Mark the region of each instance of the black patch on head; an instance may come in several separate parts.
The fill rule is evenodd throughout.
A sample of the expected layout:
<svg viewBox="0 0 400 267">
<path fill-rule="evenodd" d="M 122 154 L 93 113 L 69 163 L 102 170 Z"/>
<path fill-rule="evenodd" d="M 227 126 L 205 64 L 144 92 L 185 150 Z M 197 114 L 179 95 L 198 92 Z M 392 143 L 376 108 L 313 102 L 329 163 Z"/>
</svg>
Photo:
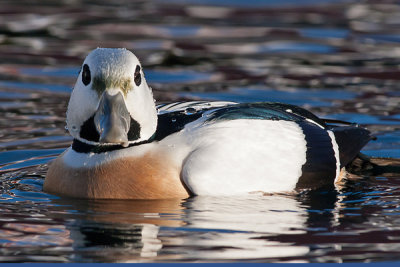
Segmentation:
<svg viewBox="0 0 400 267">
<path fill-rule="evenodd" d="M 336 158 L 331 139 L 326 129 L 323 129 L 318 126 L 306 121 L 299 121 L 301 122 L 296 122 L 301 128 L 305 136 L 306 144 L 306 162 L 302 167 L 302 174 L 296 185 L 297 190 L 305 188 L 310 189 L 315 189 L 329 187 L 333 187 L 336 174 Z"/>
<path fill-rule="evenodd" d="M 81 127 L 80 132 L 80 137 L 84 139 L 89 141 L 98 142 L 100 137 L 100 136 L 96 129 L 94 122 L 94 115 L 85 121 Z"/>
<path fill-rule="evenodd" d="M 138 86 L 141 84 L 141 72 L 140 74 L 141 69 L 139 65 L 137 65 L 135 70 L 134 79 L 135 84 Z"/>
<path fill-rule="evenodd" d="M 94 115 L 85 121 L 81 127 L 80 133 L 80 137 L 86 140 L 94 142 L 99 142 L 100 135 L 97 130 L 94 123 Z M 128 141 L 132 141 L 136 140 L 140 138 L 140 132 L 141 128 L 138 122 L 131 118 L 130 122 L 130 126 L 127 136 L 128 134 Z"/>
<path fill-rule="evenodd" d="M 139 139 L 140 137 L 140 132 L 141 128 L 139 123 L 135 120 L 131 118 L 130 122 L 130 126 L 129 130 L 127 134 L 128 135 L 128 139 L 129 141 L 133 141 Z"/>
<path fill-rule="evenodd" d="M 82 69 L 82 80 L 83 84 L 87 86 L 91 81 L 91 75 L 89 67 L 87 64 L 84 64 L 83 68 Z"/>
</svg>

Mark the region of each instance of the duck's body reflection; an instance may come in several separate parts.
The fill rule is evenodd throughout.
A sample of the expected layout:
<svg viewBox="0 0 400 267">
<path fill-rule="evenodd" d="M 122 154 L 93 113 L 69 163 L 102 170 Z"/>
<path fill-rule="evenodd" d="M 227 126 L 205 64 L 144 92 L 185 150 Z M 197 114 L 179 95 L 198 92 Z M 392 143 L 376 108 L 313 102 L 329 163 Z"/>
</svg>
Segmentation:
<svg viewBox="0 0 400 267">
<path fill-rule="evenodd" d="M 187 199 L 142 201 L 77 200 L 57 200 L 61 201 L 75 201 L 74 207 L 79 215 L 69 227 L 76 251 L 73 261 L 93 261 L 94 256 L 100 262 L 118 262 L 191 261 L 195 260 L 206 261 L 243 260 L 284 259 L 293 259 L 293 261 L 303 261 L 305 255 L 310 252 L 310 247 L 301 242 L 296 244 L 295 239 L 289 240 L 287 236 L 307 236 L 307 232 L 318 227 L 328 227 L 335 224 L 335 207 L 340 207 L 335 202 L 337 198 L 335 193 L 328 195 L 329 201 L 315 200 L 322 194 L 313 195 L 308 193 L 304 195 L 276 195 L 268 196 L 256 195 L 244 197 L 196 197 Z M 313 210 L 328 210 L 327 214 L 314 213 Z"/>
</svg>

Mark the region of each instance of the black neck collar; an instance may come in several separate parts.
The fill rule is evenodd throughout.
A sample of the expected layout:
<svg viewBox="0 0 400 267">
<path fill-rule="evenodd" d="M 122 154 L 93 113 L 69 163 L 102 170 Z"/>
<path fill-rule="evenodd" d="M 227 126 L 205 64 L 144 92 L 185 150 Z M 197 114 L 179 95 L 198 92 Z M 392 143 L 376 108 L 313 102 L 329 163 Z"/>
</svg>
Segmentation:
<svg viewBox="0 0 400 267">
<path fill-rule="evenodd" d="M 79 153 L 94 153 L 98 154 L 126 148 L 140 145 L 150 143 L 154 141 L 154 134 L 150 139 L 143 141 L 131 144 L 127 147 L 123 147 L 122 145 L 94 145 L 85 143 L 77 139 L 74 139 L 72 145 L 72 149 L 75 151 Z"/>
</svg>

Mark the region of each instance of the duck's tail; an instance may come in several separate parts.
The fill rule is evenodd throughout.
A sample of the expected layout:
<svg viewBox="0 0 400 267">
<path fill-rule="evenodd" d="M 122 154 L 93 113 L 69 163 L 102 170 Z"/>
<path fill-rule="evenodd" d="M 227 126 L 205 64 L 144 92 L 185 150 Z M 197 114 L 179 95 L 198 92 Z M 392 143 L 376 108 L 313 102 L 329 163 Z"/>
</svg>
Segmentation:
<svg viewBox="0 0 400 267">
<path fill-rule="evenodd" d="M 334 125 L 336 126 L 332 126 L 331 130 L 335 136 L 336 142 L 338 146 L 340 158 L 340 163 L 341 167 L 348 165 L 359 153 L 362 148 L 371 140 L 375 139 L 367 129 L 357 126 L 358 125 L 352 126 L 340 126 Z"/>
<path fill-rule="evenodd" d="M 400 159 L 395 158 L 371 157 L 359 152 L 369 141 L 378 139 L 366 129 L 361 127 L 357 124 L 341 120 L 327 119 L 323 119 L 324 123 L 333 131 L 340 150 L 340 158 L 341 166 L 345 166 L 347 172 L 358 176 L 383 176 L 387 177 L 394 176 L 399 176 L 400 172 Z"/>
<path fill-rule="evenodd" d="M 400 172 L 400 159 L 395 158 L 373 157 L 368 156 L 360 152 L 351 162 L 347 164 L 346 169 L 349 173 L 354 174 L 358 176 L 383 176 L 388 177 L 399 176 Z"/>
</svg>

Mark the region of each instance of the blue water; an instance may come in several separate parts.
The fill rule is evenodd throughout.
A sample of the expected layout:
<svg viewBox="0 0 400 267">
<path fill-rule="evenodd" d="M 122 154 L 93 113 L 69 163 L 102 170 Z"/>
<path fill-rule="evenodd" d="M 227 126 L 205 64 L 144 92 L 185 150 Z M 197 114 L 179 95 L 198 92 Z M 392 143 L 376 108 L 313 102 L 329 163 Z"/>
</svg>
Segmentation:
<svg viewBox="0 0 400 267">
<path fill-rule="evenodd" d="M 4 19 L 0 25 L 0 262 L 309 262 L 318 263 L 341 262 L 398 262 L 400 246 L 400 148 L 400 116 L 398 87 L 400 58 L 398 51 L 400 5 L 395 1 L 376 2 L 372 1 L 239 1 L 176 0 L 172 1 L 149 1 L 123 5 L 104 2 L 51 5 L 47 3 L 27 1 L 18 4 L 6 0 L 2 5 Z M 382 158 L 380 162 L 392 166 L 384 171 L 351 175 L 345 184 L 333 190 L 320 190 L 290 194 L 268 195 L 256 194 L 243 197 L 195 197 L 184 199 L 145 201 L 72 199 L 44 193 L 42 187 L 48 164 L 69 146 L 72 139 L 65 129 L 65 114 L 70 93 L 85 55 L 94 47 L 125 47 L 134 51 L 143 64 L 146 80 L 151 86 L 157 102 L 196 100 L 222 100 L 242 102 L 275 101 L 299 105 L 322 117 L 350 121 L 369 129 L 378 138 L 366 145 L 361 152 L 368 156 Z"/>
<path fill-rule="evenodd" d="M 332 99 L 343 100 L 353 98 L 358 94 L 351 92 L 343 92 L 343 90 L 337 90 L 331 89 L 329 90 L 296 88 L 296 90 L 284 91 L 269 88 L 255 87 L 248 86 L 243 88 L 232 88 L 228 91 L 220 92 L 196 92 L 182 93 L 182 96 L 187 97 L 199 97 L 211 100 L 233 101 L 242 103 L 247 102 L 254 102 L 267 101 L 287 103 L 297 105 L 305 104 L 312 106 L 333 106 Z"/>
<path fill-rule="evenodd" d="M 180 70 L 176 71 L 166 70 L 153 70 L 149 69 L 151 70 L 146 70 L 146 78 L 153 83 L 186 83 L 202 81 L 207 81 L 210 79 L 211 73 L 191 71 L 192 70 Z M 23 75 L 37 76 L 50 77 L 68 77 L 75 78 L 79 72 L 79 66 L 75 66 L 77 67 L 61 68 L 44 69 L 34 68 L 24 68 L 20 69 L 20 74 Z M 33 89 L 43 88 L 43 85 L 39 85 L 22 83 L 8 83 L 4 81 L 2 84 L 3 86 L 12 87 L 28 88 Z M 71 87 L 58 86 L 54 85 L 50 85 L 51 87 L 50 91 L 59 91 L 55 88 L 65 88 L 64 92 L 65 91 L 71 91 Z"/>
</svg>

